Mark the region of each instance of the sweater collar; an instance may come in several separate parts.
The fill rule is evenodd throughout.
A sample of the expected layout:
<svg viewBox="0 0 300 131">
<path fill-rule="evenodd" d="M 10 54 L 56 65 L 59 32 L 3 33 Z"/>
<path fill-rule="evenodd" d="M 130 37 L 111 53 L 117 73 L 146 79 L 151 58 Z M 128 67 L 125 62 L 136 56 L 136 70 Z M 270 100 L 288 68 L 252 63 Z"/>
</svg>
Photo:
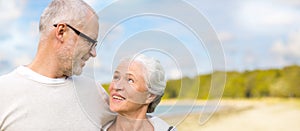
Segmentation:
<svg viewBox="0 0 300 131">
<path fill-rule="evenodd" d="M 36 72 L 25 66 L 19 66 L 16 70 L 16 72 L 27 78 L 41 83 L 54 84 L 58 84 L 66 82 L 67 79 L 65 78 L 50 78 L 37 73 L 38 72 Z"/>
</svg>

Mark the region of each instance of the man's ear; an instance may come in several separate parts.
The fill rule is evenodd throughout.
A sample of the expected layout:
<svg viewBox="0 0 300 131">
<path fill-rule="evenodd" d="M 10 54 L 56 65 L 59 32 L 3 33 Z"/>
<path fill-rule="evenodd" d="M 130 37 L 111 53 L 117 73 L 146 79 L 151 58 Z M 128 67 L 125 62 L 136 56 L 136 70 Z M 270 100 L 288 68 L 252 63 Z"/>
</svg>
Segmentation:
<svg viewBox="0 0 300 131">
<path fill-rule="evenodd" d="M 150 93 L 149 93 L 147 97 L 146 103 L 149 104 L 152 102 L 153 102 L 153 100 L 158 96 Z"/>
<path fill-rule="evenodd" d="M 65 24 L 57 24 L 55 33 L 56 37 L 59 41 L 64 42 L 64 36 L 67 29 L 67 25 Z"/>
</svg>

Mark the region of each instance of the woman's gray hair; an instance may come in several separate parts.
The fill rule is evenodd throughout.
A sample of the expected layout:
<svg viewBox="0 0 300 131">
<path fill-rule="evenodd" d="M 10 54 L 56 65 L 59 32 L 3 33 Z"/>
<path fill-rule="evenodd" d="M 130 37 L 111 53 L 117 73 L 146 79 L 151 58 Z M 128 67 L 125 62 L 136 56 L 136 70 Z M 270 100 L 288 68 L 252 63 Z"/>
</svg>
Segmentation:
<svg viewBox="0 0 300 131">
<path fill-rule="evenodd" d="M 42 14 L 40 19 L 39 30 L 42 36 L 45 32 L 47 34 L 53 26 L 53 24 L 58 24 L 56 23 L 62 22 L 70 24 L 73 26 L 83 26 L 87 23 L 84 22 L 88 22 L 87 18 L 87 14 L 90 12 L 94 14 L 94 15 L 98 20 L 98 17 L 94 10 L 86 3 L 82 0 L 53 0 L 44 11 Z"/>
<path fill-rule="evenodd" d="M 124 59 L 121 61 L 124 61 L 137 62 L 141 63 L 144 67 L 145 70 L 144 77 L 146 83 L 146 87 L 147 87 L 149 92 L 152 94 L 156 95 L 156 98 L 152 101 L 148 107 L 147 112 L 148 113 L 152 113 L 160 102 L 165 90 L 166 86 L 165 72 L 162 66 L 159 61 L 153 58 L 148 57 L 142 54 L 139 54 L 131 58 Z"/>
</svg>

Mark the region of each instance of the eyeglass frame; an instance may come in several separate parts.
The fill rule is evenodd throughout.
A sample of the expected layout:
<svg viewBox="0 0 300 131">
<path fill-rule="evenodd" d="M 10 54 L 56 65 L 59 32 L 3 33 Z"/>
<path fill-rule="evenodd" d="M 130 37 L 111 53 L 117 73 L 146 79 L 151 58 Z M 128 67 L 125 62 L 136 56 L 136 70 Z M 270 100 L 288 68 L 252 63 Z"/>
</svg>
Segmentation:
<svg viewBox="0 0 300 131">
<path fill-rule="evenodd" d="M 70 25 L 65 23 L 67 26 L 68 27 L 72 29 L 76 34 L 84 38 L 93 44 L 92 45 L 91 47 L 96 47 L 97 46 L 97 42 L 99 41 L 93 39 L 81 32 Z M 58 24 L 55 24 L 52 26 L 57 27 Z"/>
</svg>

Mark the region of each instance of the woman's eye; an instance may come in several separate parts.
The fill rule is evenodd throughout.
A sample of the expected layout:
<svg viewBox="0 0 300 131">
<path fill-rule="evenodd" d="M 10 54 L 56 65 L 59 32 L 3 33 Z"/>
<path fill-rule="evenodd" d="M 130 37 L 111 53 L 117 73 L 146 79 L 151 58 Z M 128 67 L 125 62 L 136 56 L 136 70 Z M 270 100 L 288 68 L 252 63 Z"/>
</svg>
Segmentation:
<svg viewBox="0 0 300 131">
<path fill-rule="evenodd" d="M 134 80 L 132 79 L 128 79 L 128 83 L 134 83 Z"/>
</svg>

